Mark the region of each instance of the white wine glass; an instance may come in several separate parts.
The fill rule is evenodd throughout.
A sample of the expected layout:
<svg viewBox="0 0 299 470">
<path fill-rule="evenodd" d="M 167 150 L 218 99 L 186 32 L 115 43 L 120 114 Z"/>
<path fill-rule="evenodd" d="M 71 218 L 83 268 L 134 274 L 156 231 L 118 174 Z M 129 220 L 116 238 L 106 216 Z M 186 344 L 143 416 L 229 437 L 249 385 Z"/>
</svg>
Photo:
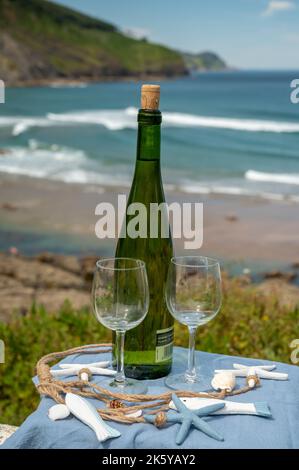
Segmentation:
<svg viewBox="0 0 299 470">
<path fill-rule="evenodd" d="M 212 258 L 201 256 L 182 256 L 172 258 L 169 266 L 168 275 L 165 292 L 167 305 L 170 312 L 178 322 L 188 327 L 189 335 L 188 367 L 184 374 L 169 375 L 165 381 L 166 385 L 171 388 L 192 391 L 203 391 L 211 388 L 210 382 L 212 377 L 203 373 L 201 369 L 197 369 L 195 363 L 195 346 L 196 334 L 198 327 L 205 324 L 214 318 L 220 310 L 221 304 L 221 275 L 219 262 Z"/>
<path fill-rule="evenodd" d="M 124 368 L 124 348 L 125 332 L 138 326 L 143 320 L 148 312 L 149 302 L 149 292 L 146 268 L 145 263 L 141 260 L 129 258 L 110 258 L 97 261 L 93 280 L 92 293 L 92 302 L 95 315 L 98 321 L 103 325 L 116 333 L 116 376 L 111 383 L 111 378 L 101 381 L 100 385 L 106 388 L 117 388 L 120 393 L 134 393 L 141 394 L 146 393 L 147 387 L 141 382 L 131 379 L 125 377 Z"/>
</svg>

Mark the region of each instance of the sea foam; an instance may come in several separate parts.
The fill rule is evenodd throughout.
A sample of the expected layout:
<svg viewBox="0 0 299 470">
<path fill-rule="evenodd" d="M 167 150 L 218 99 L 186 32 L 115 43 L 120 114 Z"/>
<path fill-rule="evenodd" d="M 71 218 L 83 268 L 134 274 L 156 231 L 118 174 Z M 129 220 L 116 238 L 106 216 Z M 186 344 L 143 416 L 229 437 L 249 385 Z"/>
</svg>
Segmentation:
<svg viewBox="0 0 299 470">
<path fill-rule="evenodd" d="M 254 132 L 296 133 L 299 132 L 299 123 L 278 121 L 254 120 L 237 118 L 217 117 L 204 116 L 173 112 L 163 112 L 163 125 L 166 127 L 205 127 L 243 131 Z M 70 123 L 99 124 L 104 126 L 110 130 L 118 130 L 136 127 L 136 118 L 138 110 L 136 108 L 130 107 L 123 110 L 110 110 L 86 111 L 58 114 L 50 113 L 46 116 L 52 121 Z"/>
<path fill-rule="evenodd" d="M 282 184 L 295 185 L 299 185 L 299 174 L 291 174 L 277 173 L 273 173 L 261 172 L 253 170 L 248 170 L 245 174 L 245 179 L 260 182 L 278 183 Z"/>
<path fill-rule="evenodd" d="M 46 146 L 33 139 L 29 140 L 28 147 L 10 147 L 6 149 L 7 153 L 0 160 L 0 171 L 6 173 L 30 176 L 40 178 L 59 179 L 60 174 L 71 167 L 77 167 L 85 163 L 88 158 L 83 151 L 55 145 Z"/>
<path fill-rule="evenodd" d="M 92 162 L 84 151 L 67 147 L 62 147 L 55 144 L 51 145 L 44 144 L 34 139 L 30 139 L 27 147 L 12 147 L 6 148 L 7 152 L 0 160 L 0 172 L 59 181 L 66 183 L 88 184 L 91 189 L 92 184 L 101 187 L 115 186 L 120 187 L 129 187 L 131 183 L 130 169 L 124 165 L 118 165 L 106 167 L 102 162 Z M 243 181 L 250 180 L 247 185 L 242 184 L 242 180 L 233 184 L 228 181 L 200 181 L 185 179 L 174 179 L 171 184 L 165 183 L 165 190 L 185 193 L 203 195 L 227 195 L 232 196 L 255 197 L 268 200 L 287 201 L 299 204 L 299 198 L 296 194 L 268 191 L 258 182 L 278 182 L 292 184 L 299 184 L 299 175 L 277 174 L 265 173 L 248 170 Z"/>
<path fill-rule="evenodd" d="M 101 162 L 92 162 L 84 151 L 67 147 L 63 147 L 55 144 L 51 145 L 47 145 L 34 139 L 30 139 L 27 147 L 10 147 L 3 149 L 4 153 L 0 161 L 0 172 L 59 181 L 66 183 L 95 184 L 103 186 L 129 186 L 130 182 L 129 173 L 126 175 L 125 167 L 114 168 L 113 173 L 102 165 Z"/>
<path fill-rule="evenodd" d="M 12 127 L 12 135 L 16 136 L 21 134 L 33 127 L 68 126 L 89 125 L 100 125 L 111 131 L 117 131 L 125 129 L 134 129 L 137 125 L 136 120 L 138 109 L 129 107 L 124 109 L 75 111 L 64 113 L 48 113 L 44 116 L 31 117 L 13 116 L 0 118 L 0 127 Z M 239 131 L 250 132 L 289 133 L 299 133 L 299 124 L 295 122 L 262 120 L 222 117 L 205 116 L 173 112 L 163 112 L 163 127 L 170 127 L 213 128 Z"/>
</svg>

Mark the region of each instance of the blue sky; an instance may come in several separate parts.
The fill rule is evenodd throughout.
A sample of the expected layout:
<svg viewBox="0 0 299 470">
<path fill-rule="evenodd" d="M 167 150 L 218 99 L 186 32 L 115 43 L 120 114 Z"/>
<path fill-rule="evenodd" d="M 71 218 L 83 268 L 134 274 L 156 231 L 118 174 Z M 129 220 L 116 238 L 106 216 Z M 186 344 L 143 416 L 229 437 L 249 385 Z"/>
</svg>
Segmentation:
<svg viewBox="0 0 299 470">
<path fill-rule="evenodd" d="M 185 51 L 199 52 L 205 50 L 211 50 L 220 54 L 230 65 L 242 68 L 261 69 L 299 69 L 299 0 L 54 0 L 60 3 L 113 23 L 122 29 L 131 31 L 138 35 L 146 35 L 149 40 L 167 45 Z"/>
</svg>

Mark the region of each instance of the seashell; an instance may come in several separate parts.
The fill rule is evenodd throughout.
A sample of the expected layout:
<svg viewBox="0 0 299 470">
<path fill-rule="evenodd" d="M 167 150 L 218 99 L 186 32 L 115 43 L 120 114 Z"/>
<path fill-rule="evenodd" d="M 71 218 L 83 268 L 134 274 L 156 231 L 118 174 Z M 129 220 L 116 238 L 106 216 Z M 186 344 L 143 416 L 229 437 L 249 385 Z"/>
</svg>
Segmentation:
<svg viewBox="0 0 299 470">
<path fill-rule="evenodd" d="M 124 403 L 122 401 L 115 399 L 114 399 L 109 402 L 109 408 L 116 409 L 120 409 L 124 407 Z M 136 410 L 134 411 L 125 413 L 125 417 L 126 416 L 133 418 L 136 418 L 141 416 L 142 414 L 142 410 Z"/>
<path fill-rule="evenodd" d="M 80 380 L 87 382 L 91 380 L 92 376 L 92 374 L 88 368 L 83 368 L 78 372 L 78 376 Z"/>
<path fill-rule="evenodd" d="M 70 412 L 67 406 L 63 404 L 55 404 L 57 405 L 53 405 L 48 411 L 48 417 L 53 421 L 67 418 L 70 414 Z"/>
<path fill-rule="evenodd" d="M 211 384 L 215 391 L 216 390 L 224 390 L 230 392 L 234 389 L 236 382 L 235 377 L 232 373 L 228 372 L 220 372 L 222 373 L 217 373 L 215 374 L 213 380 L 212 378 Z"/>
<path fill-rule="evenodd" d="M 255 388 L 256 385 L 259 384 L 260 381 L 259 380 L 258 375 L 257 375 L 254 367 L 252 367 L 248 369 L 247 376 L 247 383 L 250 388 Z"/>
<path fill-rule="evenodd" d="M 258 382 L 258 380 L 259 380 L 257 375 L 255 375 L 255 377 L 248 378 L 247 381 L 249 388 L 255 388 L 255 387 Z"/>
<path fill-rule="evenodd" d="M 117 409 L 125 407 L 124 406 L 123 402 L 119 400 L 115 399 L 114 399 L 109 402 L 109 407 L 113 409 Z"/>
<path fill-rule="evenodd" d="M 86 372 L 81 372 L 80 376 L 79 374 L 80 380 L 84 381 L 88 381 L 89 379 L 89 374 Z"/>
<path fill-rule="evenodd" d="M 95 433 L 99 441 L 102 442 L 106 441 L 107 439 L 119 437 L 121 433 L 104 422 L 98 413 L 96 409 L 89 401 L 82 397 L 71 393 L 67 393 L 65 399 L 65 403 L 69 410 L 74 416 L 92 429 Z"/>
</svg>

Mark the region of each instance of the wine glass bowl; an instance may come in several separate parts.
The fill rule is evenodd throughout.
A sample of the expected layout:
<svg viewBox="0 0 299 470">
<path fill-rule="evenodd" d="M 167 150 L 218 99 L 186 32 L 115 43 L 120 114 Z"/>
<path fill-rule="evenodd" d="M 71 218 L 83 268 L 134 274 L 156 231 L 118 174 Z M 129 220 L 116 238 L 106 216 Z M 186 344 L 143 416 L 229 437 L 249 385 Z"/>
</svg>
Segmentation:
<svg viewBox="0 0 299 470">
<path fill-rule="evenodd" d="M 215 317 L 220 310 L 221 302 L 221 275 L 219 262 L 217 260 L 203 256 L 182 256 L 182 257 L 171 258 L 165 292 L 167 305 L 170 312 L 177 321 L 188 327 L 190 336 L 188 364 L 188 368 L 185 374 L 171 375 L 166 379 L 166 383 L 170 388 L 197 391 L 202 391 L 210 388 L 210 378 L 201 376 L 195 368 L 195 336 L 198 327 L 205 324 Z"/>
<path fill-rule="evenodd" d="M 175 319 L 187 326 L 191 325 L 195 326 L 199 326 L 206 323 L 216 316 L 220 308 L 221 302 L 221 290 L 219 286 L 221 282 L 221 278 L 219 264 L 215 259 L 199 256 L 197 257 L 182 257 L 172 258 L 167 280 L 166 293 L 166 300 L 168 308 Z"/>
<path fill-rule="evenodd" d="M 145 262 L 131 258 L 120 258 L 114 258 L 102 259 L 97 262 L 93 280 L 92 293 L 92 299 L 93 309 L 96 319 L 103 325 L 116 333 L 116 345 L 117 373 L 113 382 L 104 384 L 109 387 L 118 387 L 122 393 L 145 393 L 146 388 L 143 384 L 125 377 L 124 372 L 124 340 L 125 332 L 139 325 L 143 320 L 147 313 L 149 305 L 149 293 L 147 276 Z"/>
<path fill-rule="evenodd" d="M 147 310 L 145 306 L 148 301 L 148 295 L 145 279 L 146 273 L 144 273 L 145 265 L 144 261 L 127 258 L 113 258 L 100 260 L 96 264 L 96 278 L 94 282 L 94 293 L 95 305 L 94 312 L 98 321 L 108 328 L 114 331 L 121 330 L 125 331 L 134 328 L 140 324 L 146 316 Z"/>
</svg>

